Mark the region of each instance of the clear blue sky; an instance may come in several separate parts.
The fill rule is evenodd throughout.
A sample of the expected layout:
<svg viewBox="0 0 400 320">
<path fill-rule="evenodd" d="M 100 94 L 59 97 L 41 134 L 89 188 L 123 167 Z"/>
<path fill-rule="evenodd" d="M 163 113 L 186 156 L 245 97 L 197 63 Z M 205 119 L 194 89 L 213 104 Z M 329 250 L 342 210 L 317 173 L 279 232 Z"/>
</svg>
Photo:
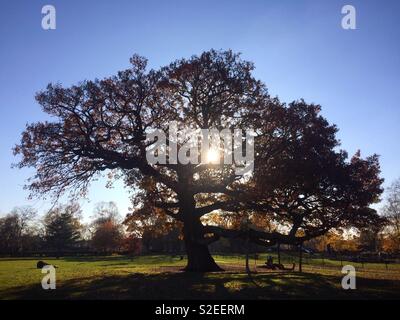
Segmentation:
<svg viewBox="0 0 400 320">
<path fill-rule="evenodd" d="M 323 115 L 339 126 L 342 145 L 351 154 L 360 148 L 363 155 L 377 153 L 381 155 L 382 174 L 387 184 L 400 175 L 399 161 L 400 157 L 399 131 L 400 107 L 400 1 L 365 0 L 361 1 L 315 1 L 274 0 L 246 1 L 242 0 L 214 1 L 148 1 L 66 1 L 2 0 L 0 14 L 0 136 L 0 214 L 8 212 L 15 206 L 29 204 L 44 212 L 49 203 L 41 200 L 27 201 L 27 193 L 21 188 L 30 171 L 9 168 L 15 160 L 10 150 L 18 141 L 26 123 L 46 119 L 34 99 L 35 92 L 42 89 L 50 82 L 59 82 L 67 86 L 81 80 L 107 76 L 127 67 L 129 57 L 135 52 L 147 57 L 151 67 L 158 67 L 178 58 L 185 57 L 210 49 L 232 49 L 243 53 L 243 57 L 254 62 L 256 66 L 256 76 L 264 81 L 272 94 L 287 102 L 300 98 L 323 105 Z M 100 181 L 91 188 L 90 202 L 83 202 L 86 217 L 91 216 L 93 205 L 99 201 L 116 201 L 122 214 L 126 212 L 129 205 L 128 194 L 118 183 L 113 190 L 104 188 L 104 182 Z M 46 4 L 55 5 L 57 12 L 57 30 L 44 31 L 41 27 L 41 7 Z M 353 4 L 357 11 L 357 30 L 342 30 L 341 25 L 341 7 L 346 4 Z"/>
</svg>

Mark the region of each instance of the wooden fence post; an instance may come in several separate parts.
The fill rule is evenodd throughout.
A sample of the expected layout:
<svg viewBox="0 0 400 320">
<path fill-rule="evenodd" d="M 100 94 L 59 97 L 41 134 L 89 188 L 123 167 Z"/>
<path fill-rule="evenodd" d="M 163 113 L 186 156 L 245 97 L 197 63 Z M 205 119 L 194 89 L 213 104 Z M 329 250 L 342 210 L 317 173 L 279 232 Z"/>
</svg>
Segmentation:
<svg viewBox="0 0 400 320">
<path fill-rule="evenodd" d="M 299 251 L 300 249 L 299 256 L 299 272 L 302 272 L 302 242 L 299 246 Z"/>
<path fill-rule="evenodd" d="M 278 241 L 277 247 L 278 259 L 278 263 L 281 264 L 280 248 L 280 243 Z"/>
</svg>

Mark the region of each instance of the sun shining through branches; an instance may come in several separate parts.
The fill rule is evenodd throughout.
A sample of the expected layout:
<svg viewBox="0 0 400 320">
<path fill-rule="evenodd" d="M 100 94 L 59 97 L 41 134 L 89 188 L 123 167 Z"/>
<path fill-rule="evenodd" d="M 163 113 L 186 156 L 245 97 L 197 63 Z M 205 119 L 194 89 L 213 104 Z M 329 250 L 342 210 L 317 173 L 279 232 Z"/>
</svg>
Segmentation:
<svg viewBox="0 0 400 320">
<path fill-rule="evenodd" d="M 135 225 L 137 219 L 154 218 L 158 230 L 174 219 L 180 223 L 187 256 L 186 271 L 204 272 L 221 270 L 210 254 L 208 246 L 222 237 L 240 239 L 268 247 L 277 244 L 297 245 L 326 233 L 333 228 L 360 227 L 377 224 L 380 219 L 370 205 L 378 200 L 382 191 L 378 156 L 374 155 L 363 159 L 359 152 L 349 160 L 346 152 L 335 150 L 339 142 L 336 137 L 337 128 L 320 115 L 321 107 L 301 100 L 286 104 L 270 96 L 265 85 L 253 76 L 254 65 L 231 51 L 218 51 L 212 50 L 190 58 L 178 60 L 159 70 L 147 70 L 147 59 L 136 55 L 131 58 L 132 67 L 104 80 L 85 81 L 69 88 L 53 83 L 37 94 L 36 99 L 46 113 L 54 116 L 52 122 L 39 122 L 28 125 L 14 151 L 22 159 L 16 166 L 35 168 L 36 173 L 26 186 L 33 194 L 60 196 L 68 190 L 84 193 L 92 180 L 107 169 L 118 170 L 128 188 L 139 190 L 133 199 L 134 209 L 124 222 L 129 226 Z M 246 233 L 239 227 L 234 229 L 204 224 L 201 217 L 218 210 L 233 216 L 238 213 L 248 216 L 257 213 L 267 221 L 286 226 L 290 231 L 277 231 L 249 229 Z M 198 153 L 192 152 L 198 141 L 186 143 L 180 140 L 182 129 L 218 131 L 224 142 L 233 140 L 233 148 L 210 143 L 213 139 L 208 140 L 210 148 L 203 152 L 205 165 L 198 165 Z M 168 157 L 168 161 L 149 161 L 147 149 L 158 141 L 154 136 L 168 132 Z M 233 152 L 234 162 L 227 161 L 227 149 Z M 194 134 L 183 134 L 183 139 L 194 138 Z M 245 178 L 247 168 L 253 173 Z M 145 133 L 155 132 L 151 139 Z M 246 130 L 246 140 L 240 133 Z M 239 166 L 249 163 L 241 171 Z M 247 130 L 257 133 L 254 137 Z M 166 149 L 161 143 L 161 151 Z"/>
<path fill-rule="evenodd" d="M 207 153 L 207 163 L 212 164 L 219 164 L 220 160 L 220 152 L 218 150 L 214 149 L 210 149 Z"/>
</svg>

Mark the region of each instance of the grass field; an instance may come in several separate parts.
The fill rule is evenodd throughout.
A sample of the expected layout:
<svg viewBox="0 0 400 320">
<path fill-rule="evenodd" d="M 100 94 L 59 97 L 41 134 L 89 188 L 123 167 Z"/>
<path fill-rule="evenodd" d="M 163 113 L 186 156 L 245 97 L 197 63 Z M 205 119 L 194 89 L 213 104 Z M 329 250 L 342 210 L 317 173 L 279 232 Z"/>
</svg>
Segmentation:
<svg viewBox="0 0 400 320">
<path fill-rule="evenodd" d="M 343 261 L 343 264 L 353 264 L 357 272 L 357 290 L 343 290 L 341 286 L 341 261 L 326 260 L 322 262 L 317 259 L 310 260 L 303 266 L 303 274 L 296 271 L 272 271 L 260 268 L 266 256 L 261 256 L 257 262 L 251 260 L 252 271 L 256 271 L 249 280 L 244 268 L 244 256 L 214 256 L 218 264 L 224 268 L 226 272 L 202 274 L 184 273 L 179 270 L 186 264 L 177 257 L 155 255 L 151 256 L 141 256 L 132 258 L 123 256 L 95 257 L 66 257 L 58 259 L 45 258 L 45 261 L 57 265 L 57 290 L 42 290 L 41 280 L 44 275 L 36 267 L 37 258 L 0 258 L 0 299 L 400 299 L 400 264 L 391 264 L 387 270 L 383 264 L 360 264 Z"/>
</svg>

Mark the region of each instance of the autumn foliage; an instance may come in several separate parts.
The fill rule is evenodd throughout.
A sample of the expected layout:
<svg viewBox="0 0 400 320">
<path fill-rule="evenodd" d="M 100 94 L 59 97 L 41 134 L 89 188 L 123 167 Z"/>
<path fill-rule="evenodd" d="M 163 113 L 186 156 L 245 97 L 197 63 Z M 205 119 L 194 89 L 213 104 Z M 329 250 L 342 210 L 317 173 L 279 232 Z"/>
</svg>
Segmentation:
<svg viewBox="0 0 400 320">
<path fill-rule="evenodd" d="M 157 221 L 156 228 L 160 230 L 177 221 L 181 225 L 188 258 L 187 271 L 208 271 L 219 270 L 208 250 L 208 245 L 222 237 L 242 238 L 267 246 L 278 243 L 297 244 L 324 234 L 332 229 L 351 226 L 358 227 L 378 223 L 380 219 L 370 205 L 377 201 L 382 191 L 378 158 L 375 154 L 364 159 L 359 152 L 349 159 L 347 153 L 339 148 L 339 142 L 335 136 L 337 129 L 320 114 L 321 107 L 301 100 L 286 104 L 269 95 L 266 86 L 252 75 L 254 65 L 233 52 L 212 50 L 190 58 L 178 60 L 162 68 L 147 71 L 147 60 L 136 55 L 130 60 L 132 67 L 104 80 L 85 81 L 68 88 L 52 83 L 35 97 L 52 121 L 29 124 L 14 152 L 22 157 L 18 167 L 33 167 L 37 171 L 27 185 L 33 195 L 51 194 L 56 197 L 70 189 L 78 196 L 85 193 L 91 180 L 99 175 L 111 172 L 124 178 L 126 187 L 138 190 L 133 201 L 133 209 L 126 222 L 130 228 L 141 227 L 150 221 Z M 145 137 L 147 133 L 157 129 L 168 131 L 168 124 L 175 120 L 180 128 L 213 129 L 253 129 L 255 133 L 255 170 L 251 176 L 236 176 L 234 165 L 190 164 L 148 164 L 145 151 L 155 143 Z M 232 222 L 227 228 L 206 218 L 212 213 L 231 217 Z M 253 225 L 236 221 L 259 220 Z"/>
</svg>

